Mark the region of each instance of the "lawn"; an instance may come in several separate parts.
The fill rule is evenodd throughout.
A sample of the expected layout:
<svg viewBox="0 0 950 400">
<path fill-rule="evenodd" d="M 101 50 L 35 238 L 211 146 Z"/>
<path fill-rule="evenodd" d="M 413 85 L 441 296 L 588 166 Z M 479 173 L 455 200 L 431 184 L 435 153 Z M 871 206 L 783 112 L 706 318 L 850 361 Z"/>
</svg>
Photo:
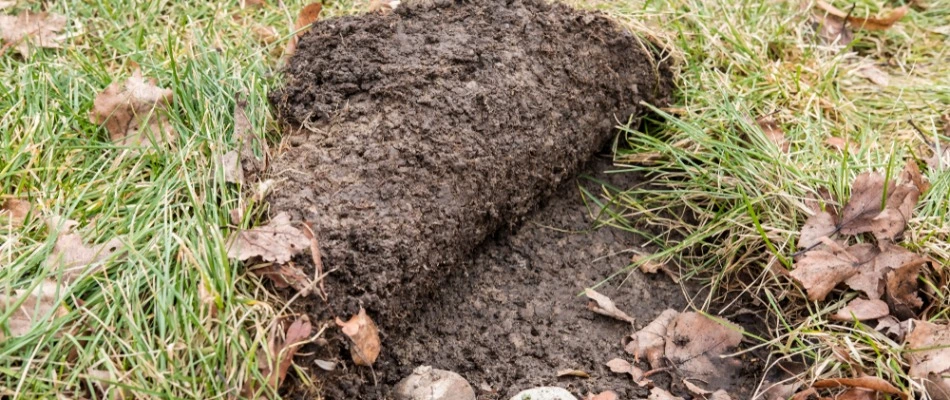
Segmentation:
<svg viewBox="0 0 950 400">
<path fill-rule="evenodd" d="M 278 148 L 280 142 L 266 94 L 281 81 L 278 71 L 302 1 L 268 2 L 258 6 L 241 2 L 70 0 L 40 4 L 19 0 L 0 10 L 1 15 L 43 10 L 66 16 L 62 48 L 34 49 L 25 55 L 6 45 L 0 59 L 0 196 L 28 201 L 31 212 L 22 224 L 0 218 L 0 295 L 12 300 L 0 313 L 0 395 L 29 398 L 123 394 L 143 398 L 232 398 L 251 382 L 264 382 L 265 349 L 284 310 L 282 302 L 227 257 L 226 238 L 236 229 L 258 225 L 267 213 L 252 191 L 227 182 L 221 156 L 241 145 L 235 134 L 235 106 L 242 101 L 253 135 Z M 849 292 L 825 301 L 808 301 L 804 290 L 780 272 L 795 266 L 798 236 L 822 187 L 843 205 L 857 175 L 872 170 L 896 177 L 908 159 L 920 166 L 932 186 L 922 195 L 899 245 L 933 260 L 919 281 L 929 304 L 919 317 L 943 325 L 950 320 L 946 265 L 950 257 L 950 177 L 944 164 L 924 162 L 948 139 L 950 98 L 950 0 L 919 1 L 893 26 L 884 30 L 856 30 L 850 45 L 827 44 L 817 37 L 812 8 L 797 1 L 723 1 L 710 0 L 610 1 L 570 2 L 582 8 L 602 10 L 641 34 L 668 46 L 679 73 L 677 104 L 660 110 L 642 127 L 623 126 L 616 156 L 617 173 L 644 172 L 654 180 L 650 189 L 608 190 L 615 208 L 603 223 L 647 235 L 659 249 L 655 256 L 713 290 L 693 304 L 698 309 L 720 308 L 742 293 L 764 312 L 767 332 L 750 341 L 769 350 L 771 367 L 786 359 L 804 362 L 803 382 L 864 374 L 881 377 L 909 394 L 922 390 L 908 379 L 905 345 L 861 322 L 829 320 L 829 316 L 856 295 Z M 112 143 L 108 130 L 89 120 L 95 97 L 110 84 L 131 77 L 136 69 L 175 96 L 169 122 L 180 138 L 170 146 L 144 150 Z M 49 261 L 58 240 L 72 231 L 86 244 L 121 243 L 101 264 L 105 271 L 68 277 Z M 63 308 L 45 310 L 25 333 L 15 334 L 11 326 L 28 292 L 46 288 Z M 850 11 L 855 16 L 879 15 L 901 4 L 859 0 Z M 328 1 L 320 18 L 365 11 L 367 4 Z M 766 115 L 774 119 L 789 150 L 765 135 L 755 120 Z M 845 150 L 827 144 L 829 137 L 849 143 Z M 850 10 L 852 3 L 833 2 L 840 10 Z M 242 210 L 240 221 L 231 221 L 232 210 Z"/>
</svg>

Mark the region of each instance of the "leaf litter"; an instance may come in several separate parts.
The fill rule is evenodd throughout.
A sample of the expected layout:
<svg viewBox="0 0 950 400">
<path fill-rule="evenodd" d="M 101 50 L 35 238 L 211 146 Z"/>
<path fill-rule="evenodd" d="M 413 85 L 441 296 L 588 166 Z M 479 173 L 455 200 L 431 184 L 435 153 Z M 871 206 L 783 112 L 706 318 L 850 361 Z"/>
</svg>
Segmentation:
<svg viewBox="0 0 950 400">
<path fill-rule="evenodd" d="M 366 313 L 365 309 L 361 307 L 358 313 L 345 322 L 336 317 L 336 323 L 344 334 L 351 339 L 350 352 L 355 365 L 370 366 L 375 362 L 381 351 L 381 343 L 378 329 L 375 323 Z"/>
<path fill-rule="evenodd" d="M 94 123 L 103 125 L 109 133 L 112 141 L 119 145 L 136 146 L 151 144 L 157 147 L 164 147 L 176 140 L 177 136 L 169 120 L 169 114 L 174 97 L 174 91 L 156 86 L 156 79 L 144 79 L 140 70 L 136 69 L 131 77 L 124 82 L 114 82 L 95 97 L 93 109 L 90 113 L 90 120 Z"/>
<path fill-rule="evenodd" d="M 909 365 L 908 375 L 916 379 L 924 385 L 933 399 L 938 400 L 950 399 L 950 326 L 923 321 L 917 321 L 907 338 L 906 355 Z"/>
<path fill-rule="evenodd" d="M 0 15 L 0 36 L 4 43 L 0 51 L 1 56 L 8 48 L 13 47 L 24 57 L 29 57 L 33 48 L 60 48 L 66 36 L 59 34 L 65 27 L 68 20 L 65 16 L 43 12 L 36 13 L 25 11 L 16 16 Z"/>
<path fill-rule="evenodd" d="M 310 239 L 299 229 L 292 225 L 289 215 L 282 212 L 277 215 L 269 222 L 263 226 L 234 233 L 228 241 L 227 248 L 229 257 L 244 261 L 254 258 L 259 258 L 265 261 L 283 264 L 288 262 L 295 256 L 309 249 Z"/>
<path fill-rule="evenodd" d="M 589 288 L 585 289 L 585 296 L 594 301 L 588 303 L 588 309 L 596 313 L 630 323 L 634 323 L 635 319 L 617 308 L 614 302 L 608 297 L 599 293 L 592 289 Z"/>
</svg>

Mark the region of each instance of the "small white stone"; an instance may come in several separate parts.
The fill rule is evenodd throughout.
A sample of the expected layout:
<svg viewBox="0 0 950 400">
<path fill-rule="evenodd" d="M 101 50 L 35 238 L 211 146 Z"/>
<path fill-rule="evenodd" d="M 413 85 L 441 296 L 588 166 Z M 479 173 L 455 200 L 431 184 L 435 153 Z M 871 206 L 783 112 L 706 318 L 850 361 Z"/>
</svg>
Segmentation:
<svg viewBox="0 0 950 400">
<path fill-rule="evenodd" d="M 558 387 L 540 387 L 538 388 L 528 389 L 517 394 L 509 400 L 577 400 L 577 398 L 565 389 Z"/>
<path fill-rule="evenodd" d="M 450 371 L 434 369 L 430 366 L 420 366 L 415 369 L 412 374 L 398 383 L 394 389 L 395 399 L 400 400 L 476 400 L 474 391 L 468 382 L 458 374 Z"/>
</svg>

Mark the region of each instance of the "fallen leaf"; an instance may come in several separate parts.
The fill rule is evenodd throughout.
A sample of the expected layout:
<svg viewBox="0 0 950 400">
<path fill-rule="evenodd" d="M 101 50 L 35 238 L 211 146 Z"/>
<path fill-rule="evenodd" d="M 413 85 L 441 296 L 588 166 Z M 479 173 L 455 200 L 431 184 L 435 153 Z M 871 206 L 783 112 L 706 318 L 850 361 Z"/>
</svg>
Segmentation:
<svg viewBox="0 0 950 400">
<path fill-rule="evenodd" d="M 899 395 L 903 400 L 908 397 L 896 387 L 885 380 L 881 378 L 873 376 L 866 376 L 857 378 L 842 378 L 824 379 L 813 382 L 812 387 L 817 388 L 832 388 L 841 387 L 860 388 L 872 390 L 883 393 Z"/>
<path fill-rule="evenodd" d="M 872 220 L 870 228 L 875 237 L 879 240 L 888 240 L 892 241 L 904 231 L 912 215 L 921 194 L 917 187 L 912 184 L 905 183 L 896 186 L 895 190 L 889 195 L 884 209 Z"/>
<path fill-rule="evenodd" d="M 0 217 L 4 218 L 0 220 L 0 221 L 5 220 L 14 227 L 18 227 L 23 225 L 27 217 L 32 210 L 32 206 L 28 201 L 11 197 L 10 199 L 5 200 L 0 208 Z"/>
<path fill-rule="evenodd" d="M 0 294 L 0 308 L 6 312 L 16 305 L 22 298 L 22 303 L 10 314 L 5 323 L 12 337 L 17 337 L 27 334 L 34 326 L 47 324 L 49 320 L 65 316 L 67 311 L 60 301 L 66 289 L 62 287 L 57 283 L 52 281 L 43 281 L 33 291 L 21 290 L 14 290 L 10 296 Z M 0 329 L 0 340 L 6 340 L 4 330 Z"/>
<path fill-rule="evenodd" d="M 640 271 L 646 274 L 654 274 L 666 267 L 663 264 L 654 260 L 649 260 L 647 256 L 636 254 L 631 259 L 631 263 L 637 264 Z"/>
<path fill-rule="evenodd" d="M 632 324 L 636 320 L 617 308 L 613 301 L 609 298 L 599 293 L 592 289 L 588 288 L 585 291 L 585 296 L 594 301 L 588 303 L 588 309 L 596 313 L 631 323 Z"/>
<path fill-rule="evenodd" d="M 65 37 L 59 34 L 66 26 L 67 20 L 65 16 L 44 12 L 36 13 L 25 11 L 16 16 L 0 15 L 0 37 L 5 42 L 3 49 L 13 47 L 24 57 L 29 57 L 32 47 L 45 48 L 60 48 Z"/>
<path fill-rule="evenodd" d="M 61 272 L 65 281 L 71 281 L 87 273 L 95 273 L 101 270 L 105 266 L 104 262 L 123 249 L 124 245 L 120 239 L 114 238 L 103 244 L 95 245 L 86 245 L 79 234 L 71 231 L 78 223 L 68 219 L 60 229 L 54 228 L 49 230 L 57 235 L 53 248 L 43 265 L 51 271 Z"/>
<path fill-rule="evenodd" d="M 849 252 L 858 259 L 858 273 L 844 281 L 850 288 L 864 292 L 870 299 L 880 299 L 884 293 L 885 280 L 887 273 L 908 263 L 922 259 L 915 253 L 911 252 L 900 246 L 890 243 L 883 243 L 879 247 L 868 244 L 858 244 L 849 248 Z"/>
<path fill-rule="evenodd" d="M 872 220 L 881 213 L 885 186 L 885 178 L 878 173 L 868 172 L 857 176 L 852 185 L 851 198 L 843 209 L 839 228 L 842 234 L 853 235 L 870 232 Z M 893 182 L 888 185 L 887 193 L 892 193 L 895 186 Z"/>
<path fill-rule="evenodd" d="M 309 26 L 317 20 L 322 9 L 322 4 L 318 2 L 309 4 L 303 8 L 299 14 L 295 24 L 293 32 L 295 32 L 294 36 L 290 38 L 286 46 L 284 53 L 287 57 L 291 56 L 295 53 L 300 36 L 304 33 L 303 29 Z"/>
<path fill-rule="evenodd" d="M 835 400 L 878 400 L 878 392 L 870 390 L 857 388 L 851 388 L 840 394 L 835 397 Z"/>
<path fill-rule="evenodd" d="M 905 324 L 901 322 L 895 317 L 889 315 L 878 320 L 877 326 L 875 326 L 875 330 L 886 334 L 897 339 L 898 342 L 902 341 L 907 332 L 904 326 Z"/>
<path fill-rule="evenodd" d="M 711 394 L 713 392 L 702 388 L 686 379 L 683 379 L 682 381 L 685 387 L 692 393 L 701 397 L 705 398 L 705 395 Z"/>
<path fill-rule="evenodd" d="M 818 30 L 818 37 L 826 44 L 838 46 L 846 46 L 851 43 L 854 39 L 853 33 L 850 28 L 846 25 L 844 17 L 843 19 L 827 13 L 820 13 L 814 12 L 811 17 L 811 20 Z M 830 111 L 834 112 L 836 116 L 836 110 L 830 108 Z"/>
<path fill-rule="evenodd" d="M 381 12 L 386 13 L 390 12 L 394 10 L 398 7 L 401 2 L 398 0 L 370 0 L 368 8 L 368 12 Z"/>
<path fill-rule="evenodd" d="M 780 127 L 771 115 L 765 115 L 767 116 L 762 116 L 756 119 L 756 122 L 768 140 L 775 144 L 783 153 L 788 153 L 790 145 L 785 136 L 785 132 Z"/>
<path fill-rule="evenodd" d="M 258 24 L 251 25 L 251 29 L 258 41 L 265 44 L 271 44 L 277 41 L 280 37 L 279 33 L 276 28 L 270 26 L 266 26 Z"/>
<path fill-rule="evenodd" d="M 293 321 L 286 329 L 283 341 L 276 338 L 272 338 L 271 345 L 272 356 L 274 357 L 272 365 L 268 366 L 267 371 L 263 371 L 268 378 L 268 383 L 276 390 L 284 381 L 297 351 L 305 344 L 304 341 L 309 339 L 312 329 L 311 323 L 306 315 L 304 315 Z"/>
<path fill-rule="evenodd" d="M 650 390 L 647 400 L 683 400 L 683 397 L 677 397 L 673 395 L 669 392 L 660 388 L 655 387 Z"/>
<path fill-rule="evenodd" d="M 226 182 L 235 184 L 244 185 L 245 179 L 238 152 L 234 150 L 231 150 L 220 157 L 220 162 L 224 172 L 224 178 Z"/>
<path fill-rule="evenodd" d="M 340 327 L 342 332 L 351 339 L 353 344 L 350 348 L 351 357 L 356 365 L 366 366 L 370 366 L 375 362 L 381 351 L 381 344 L 378 329 L 374 321 L 366 314 L 365 310 L 361 306 L 359 313 L 346 322 L 337 317 L 335 322 Z"/>
<path fill-rule="evenodd" d="M 918 285 L 917 280 L 920 272 L 920 268 L 927 262 L 926 258 L 919 257 L 909 261 L 897 268 L 887 273 L 885 297 L 893 315 L 901 319 L 907 319 L 915 317 L 919 309 L 923 306 L 923 302 L 918 296 Z"/>
<path fill-rule="evenodd" d="M 310 278 L 301 270 L 293 265 L 285 264 L 275 264 L 271 263 L 262 267 L 251 269 L 250 272 L 260 277 L 268 278 L 274 283 L 275 287 L 280 288 L 292 287 L 300 293 L 302 297 L 306 297 L 310 295 L 311 282 Z"/>
<path fill-rule="evenodd" d="M 849 139 L 842 138 L 836 137 L 829 137 L 825 139 L 824 143 L 828 146 L 841 152 L 849 151 L 853 154 L 860 150 L 860 146 L 855 142 Z"/>
<path fill-rule="evenodd" d="M 724 390 L 718 390 L 714 392 L 708 397 L 708 400 L 732 400 L 732 397 Z"/>
<path fill-rule="evenodd" d="M 650 385 L 652 381 L 646 378 L 643 370 L 620 358 L 616 358 L 609 361 L 605 364 L 611 371 L 611 372 L 623 374 L 629 374 L 631 378 L 638 386 L 643 387 Z"/>
<path fill-rule="evenodd" d="M 906 356 L 909 366 L 908 375 L 924 385 L 933 400 L 943 400 L 950 399 L 950 326 L 936 324 L 925 321 L 916 321 L 913 329 L 907 337 Z"/>
<path fill-rule="evenodd" d="M 830 4 L 822 0 L 816 0 L 815 6 L 831 15 L 840 18 L 845 18 L 854 27 L 867 30 L 885 30 L 891 27 L 905 15 L 909 8 L 904 6 L 888 11 L 885 15 L 879 18 L 871 17 L 857 17 L 836 8 Z"/>
<path fill-rule="evenodd" d="M 611 391 L 607 390 L 596 395 L 590 394 L 583 400 L 618 400 L 619 398 L 616 392 Z"/>
<path fill-rule="evenodd" d="M 852 320 L 862 321 L 878 319 L 888 315 L 889 311 L 887 303 L 881 300 L 869 300 L 857 298 L 851 301 L 844 307 L 831 316 L 831 319 L 842 321 L 854 321 Z"/>
<path fill-rule="evenodd" d="M 836 219 L 832 214 L 826 211 L 820 211 L 809 217 L 805 224 L 802 228 L 797 246 L 799 248 L 810 248 L 820 243 L 823 237 L 827 237 L 837 232 Z"/>
<path fill-rule="evenodd" d="M 860 76 L 865 78 L 879 86 L 885 87 L 889 85 L 890 81 L 889 75 L 877 67 L 872 65 L 867 65 L 857 68 L 856 73 Z"/>
<path fill-rule="evenodd" d="M 791 383 L 786 384 L 778 383 L 773 383 L 766 381 L 760 386 L 766 388 L 753 398 L 765 400 L 786 400 L 793 396 L 801 385 L 801 383 L 794 381 Z"/>
<path fill-rule="evenodd" d="M 587 379 L 591 376 L 586 372 L 581 370 L 573 369 L 564 369 L 562 370 L 558 370 L 556 374 L 557 377 L 575 377 Z"/>
<path fill-rule="evenodd" d="M 337 364 L 336 362 L 319 359 L 315 359 L 317 360 L 314 360 L 314 364 L 318 366 L 321 369 L 327 371 L 332 371 L 336 369 Z"/>
<path fill-rule="evenodd" d="M 708 382 L 718 382 L 720 376 L 733 376 L 741 365 L 736 359 L 719 357 L 737 348 L 743 339 L 742 328 L 725 321 L 718 321 L 696 312 L 685 312 L 680 314 L 668 325 L 665 344 L 665 357 L 673 363 L 684 377 L 698 379 Z"/>
<path fill-rule="evenodd" d="M 293 256 L 301 253 L 309 248 L 310 241 L 304 233 L 292 226 L 289 215 L 281 212 L 267 224 L 257 228 L 236 232 L 229 240 L 227 245 L 228 256 L 242 261 L 259 256 L 264 260 L 281 264 L 289 262 Z"/>
<path fill-rule="evenodd" d="M 645 356 L 650 364 L 654 368 L 660 368 L 661 364 L 660 360 L 664 354 L 665 340 L 668 326 L 679 313 L 671 308 L 663 311 L 660 315 L 644 328 L 631 335 L 631 341 L 626 344 L 625 351 L 630 354 L 634 355 L 636 361 L 639 362 L 641 356 Z"/>
<path fill-rule="evenodd" d="M 790 276 L 800 283 L 807 292 L 809 301 L 822 301 L 834 288 L 838 284 L 857 274 L 859 261 L 854 255 L 830 240 L 824 242 L 830 246 L 829 250 L 815 250 L 805 253 L 804 257 L 795 263 L 795 269 L 790 272 Z"/>
<path fill-rule="evenodd" d="M 174 91 L 158 87 L 154 79 L 143 79 L 140 70 L 136 70 L 124 83 L 114 82 L 95 98 L 93 109 L 90 114 L 90 120 L 94 123 L 104 125 L 109 132 L 111 140 L 117 144 L 135 146 L 151 143 L 156 146 L 161 146 L 175 140 L 177 136 L 167 116 L 174 98 Z"/>
<path fill-rule="evenodd" d="M 927 192 L 931 186 L 929 181 L 923 176 L 921 171 L 916 162 L 913 158 L 908 158 L 905 164 L 905 168 L 902 172 L 901 177 L 903 181 L 912 183 L 918 190 L 922 194 Z"/>
<path fill-rule="evenodd" d="M 788 400 L 804 400 L 809 399 L 812 395 L 818 397 L 818 393 L 815 388 L 809 387 L 809 388 L 797 393 Z"/>
</svg>

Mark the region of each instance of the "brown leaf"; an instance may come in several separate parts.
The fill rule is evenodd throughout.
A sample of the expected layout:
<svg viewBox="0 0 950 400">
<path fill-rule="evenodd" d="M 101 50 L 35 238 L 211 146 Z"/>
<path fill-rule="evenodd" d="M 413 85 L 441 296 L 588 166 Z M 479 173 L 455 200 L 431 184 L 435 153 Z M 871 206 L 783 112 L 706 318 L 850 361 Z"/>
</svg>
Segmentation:
<svg viewBox="0 0 950 400">
<path fill-rule="evenodd" d="M 0 208 L 0 221 L 8 221 L 11 226 L 16 227 L 22 226 L 28 216 L 32 210 L 32 206 L 28 201 L 11 197 L 10 199 L 5 200 Z"/>
<path fill-rule="evenodd" d="M 288 42 L 284 53 L 288 57 L 295 53 L 299 38 L 304 33 L 302 30 L 318 20 L 322 8 L 322 4 L 318 2 L 309 4 L 302 9 L 295 23 L 294 30 L 296 33 Z"/>
<path fill-rule="evenodd" d="M 857 378 L 836 378 L 819 380 L 813 383 L 813 388 L 833 388 L 840 387 L 863 388 L 889 394 L 899 395 L 903 399 L 907 398 L 906 394 L 902 393 L 899 389 L 882 378 L 871 376 L 865 376 Z"/>
<path fill-rule="evenodd" d="M 828 146 L 837 150 L 843 152 L 847 150 L 853 154 L 857 153 L 858 150 L 860 150 L 860 145 L 853 141 L 849 139 L 842 138 L 836 137 L 829 137 L 823 142 Z"/>
<path fill-rule="evenodd" d="M 811 21 L 818 29 L 818 36 L 822 42 L 831 45 L 846 46 L 854 40 L 853 32 L 846 24 L 844 18 L 840 18 L 830 14 L 814 12 L 811 17 Z M 833 112 L 832 117 L 837 116 L 837 111 L 832 108 L 822 107 L 828 111 Z"/>
<path fill-rule="evenodd" d="M 762 116 L 756 119 L 756 122 L 768 140 L 775 144 L 783 153 L 788 153 L 790 145 L 785 136 L 785 132 L 780 127 L 771 115 L 765 115 L 767 116 Z"/>
<path fill-rule="evenodd" d="M 719 357 L 739 346 L 743 337 L 742 328 L 728 322 L 714 320 L 702 314 L 694 312 L 685 312 L 679 314 L 668 326 L 667 330 L 665 348 L 665 357 L 670 360 L 685 377 L 698 379 L 708 382 L 714 382 L 722 375 L 728 376 L 732 373 L 738 373 L 738 369 L 741 365 L 733 359 Z"/>
<path fill-rule="evenodd" d="M 795 263 L 795 269 L 789 274 L 803 286 L 808 295 L 808 299 L 812 301 L 822 301 L 834 288 L 838 284 L 857 274 L 859 261 L 854 255 L 830 240 L 826 240 L 826 244 L 829 244 L 830 250 L 815 250 L 807 252 L 803 258 Z"/>
<path fill-rule="evenodd" d="M 352 340 L 353 344 L 350 348 L 351 357 L 356 365 L 366 366 L 370 366 L 375 362 L 381 351 L 381 343 L 377 326 L 373 320 L 366 314 L 365 310 L 361 307 L 358 314 L 354 316 L 349 320 L 344 323 L 340 318 L 336 318 L 336 324 L 340 327 L 342 332 Z"/>
<path fill-rule="evenodd" d="M 645 377 L 645 373 L 639 368 L 624 360 L 619 358 L 616 358 L 609 361 L 605 364 L 611 371 L 611 372 L 623 374 L 629 374 L 631 378 L 638 386 L 643 387 L 652 384 L 651 380 Z"/>
<path fill-rule="evenodd" d="M 245 182 L 245 179 L 242 167 L 240 161 L 240 157 L 237 151 L 231 150 L 220 157 L 220 163 L 224 171 L 224 176 L 225 182 L 242 185 L 243 186 Z"/>
<path fill-rule="evenodd" d="M 368 10 L 370 12 L 379 12 L 386 13 L 390 12 L 394 10 L 398 7 L 401 2 L 398 0 L 370 0 Z"/>
<path fill-rule="evenodd" d="M 858 259 L 858 273 L 844 281 L 851 288 L 865 293 L 869 299 L 880 299 L 884 293 L 885 276 L 888 272 L 920 258 L 917 254 L 909 251 L 900 246 L 889 243 L 883 243 L 879 248 L 869 244 L 858 244 L 849 248 L 849 252 Z"/>
<path fill-rule="evenodd" d="M 654 274 L 661 270 L 665 268 L 665 265 L 661 263 L 654 260 L 649 260 L 647 256 L 636 254 L 631 259 L 631 263 L 638 265 L 638 269 L 642 272 L 646 274 Z"/>
<path fill-rule="evenodd" d="M 586 372 L 581 370 L 573 369 L 564 369 L 562 370 L 558 370 L 556 374 L 557 377 L 575 377 L 587 379 L 591 376 Z"/>
<path fill-rule="evenodd" d="M 796 394 L 789 400 L 805 400 L 809 398 L 813 395 L 817 397 L 819 392 L 814 388 L 810 387 Z"/>
<path fill-rule="evenodd" d="M 697 385 L 686 379 L 683 379 L 683 384 L 690 392 L 703 398 L 707 395 L 712 393 L 712 391 L 704 389 Z"/>
<path fill-rule="evenodd" d="M 289 264 L 275 264 L 271 263 L 263 267 L 251 269 L 250 272 L 258 276 L 267 278 L 271 280 L 277 288 L 285 288 L 289 286 L 300 292 L 302 297 L 309 297 L 311 286 L 311 280 L 301 269 Z"/>
<path fill-rule="evenodd" d="M 664 353 L 665 342 L 668 326 L 676 317 L 679 313 L 671 308 L 663 311 L 660 315 L 644 328 L 631 335 L 631 341 L 626 344 L 625 351 L 630 354 L 634 355 L 636 361 L 639 362 L 641 356 L 645 356 L 650 364 L 654 368 L 662 368 L 661 359 Z"/>
<path fill-rule="evenodd" d="M 868 65 L 860 67 L 856 70 L 857 75 L 867 79 L 872 82 L 879 86 L 885 87 L 889 86 L 890 78 L 888 74 L 877 67 L 873 65 Z"/>
<path fill-rule="evenodd" d="M 311 323 L 305 314 L 298 319 L 294 320 L 286 329 L 284 338 L 281 342 L 278 338 L 272 338 L 271 345 L 271 350 L 274 358 L 272 364 L 268 366 L 264 372 L 268 377 L 268 382 L 276 391 L 285 379 L 297 351 L 305 344 L 305 340 L 309 339 L 312 329 Z"/>
<path fill-rule="evenodd" d="M 32 291 L 22 290 L 14 290 L 10 297 L 0 293 L 0 308 L 5 312 L 15 306 L 17 302 L 23 299 L 23 301 L 9 317 L 5 322 L 13 338 L 27 334 L 35 325 L 46 324 L 49 320 L 65 316 L 68 310 L 59 302 L 67 289 L 53 281 L 45 280 Z M 4 331 L 0 328 L 0 340 L 5 340 Z"/>
<path fill-rule="evenodd" d="M 786 400 L 793 396 L 801 385 L 801 383 L 793 381 L 794 382 L 786 384 L 778 383 L 773 383 L 766 381 L 760 386 L 766 389 L 759 394 L 759 395 L 753 398 L 765 400 Z"/>
<path fill-rule="evenodd" d="M 931 186 L 929 181 L 922 175 L 922 173 L 914 159 L 908 158 L 905 164 L 905 167 L 901 175 L 901 180 L 905 182 L 910 182 L 917 188 L 918 192 L 922 194 L 927 192 Z"/>
<path fill-rule="evenodd" d="M 907 319 L 915 317 L 917 312 L 924 303 L 917 295 L 918 287 L 917 281 L 920 271 L 920 269 L 928 260 L 919 256 L 917 258 L 908 261 L 899 267 L 887 273 L 886 288 L 886 299 L 893 315 L 902 319 Z"/>
<path fill-rule="evenodd" d="M 649 395 L 647 399 L 650 400 L 683 400 L 683 398 L 672 395 L 671 393 L 658 387 L 651 388 L 651 390 Z"/>
<path fill-rule="evenodd" d="M 607 390 L 596 395 L 591 394 L 587 396 L 584 400 L 618 400 L 619 396 L 615 392 Z"/>
<path fill-rule="evenodd" d="M 262 25 L 258 24 L 252 24 L 251 29 L 258 41 L 264 44 L 271 44 L 277 41 L 280 37 L 279 33 L 276 28 L 269 26 Z"/>
<path fill-rule="evenodd" d="M 800 248 L 810 248 L 820 243 L 823 237 L 828 237 L 837 231 L 836 220 L 832 214 L 826 211 L 821 211 L 809 217 L 801 231 L 797 247 Z"/>
<path fill-rule="evenodd" d="M 71 231 L 78 223 L 71 220 L 66 220 L 62 227 L 51 227 L 50 231 L 56 234 L 57 238 L 52 251 L 44 262 L 44 266 L 51 271 L 62 272 L 63 278 L 67 281 L 71 281 L 86 273 L 95 273 L 101 270 L 105 266 L 104 262 L 124 248 L 124 244 L 118 238 L 114 238 L 103 244 L 95 245 L 86 245 L 79 234 Z"/>
<path fill-rule="evenodd" d="M 288 214 L 281 212 L 266 225 L 248 230 L 236 232 L 229 240 L 227 245 L 229 257 L 244 261 L 254 257 L 260 257 L 264 260 L 281 264 L 289 262 L 293 256 L 301 253 L 309 248 L 310 242 L 306 235 L 292 225 Z"/>
<path fill-rule="evenodd" d="M 932 399 L 937 400 L 943 400 L 950 399 L 950 326 L 936 324 L 925 321 L 915 321 L 915 326 L 907 338 L 906 351 L 906 358 L 910 367 L 908 375 L 923 383 Z"/>
<path fill-rule="evenodd" d="M 906 328 L 904 327 L 906 324 L 900 321 L 895 317 L 889 315 L 880 319 L 874 329 L 897 339 L 898 343 L 902 341 L 907 332 Z"/>
<path fill-rule="evenodd" d="M 851 25 L 857 28 L 868 30 L 885 30 L 891 27 L 905 15 L 909 8 L 904 6 L 888 11 L 884 16 L 879 18 L 871 17 L 857 17 L 849 14 L 836 8 L 830 4 L 822 0 L 816 0 L 815 6 L 831 15 L 840 18 L 846 18 Z"/>
<path fill-rule="evenodd" d="M 871 222 L 871 231 L 878 240 L 888 240 L 892 241 L 904 231 L 912 215 L 920 196 L 920 191 L 912 184 L 906 182 L 896 186 L 895 190 L 889 195 L 884 209 Z"/>
<path fill-rule="evenodd" d="M 873 219 L 882 212 L 882 202 L 884 194 L 885 178 L 878 173 L 868 172 L 858 175 L 852 185 L 852 194 L 850 199 L 843 210 L 840 225 L 840 233 L 848 235 L 853 235 L 870 232 Z M 887 193 L 892 193 L 895 186 L 893 182 L 888 185 Z"/>
<path fill-rule="evenodd" d="M 24 57 L 28 57 L 32 48 L 60 48 L 65 37 L 58 33 L 65 28 L 67 20 L 65 16 L 44 12 L 36 13 L 25 11 L 16 16 L 0 15 L 0 37 L 4 42 L 3 50 L 12 46 Z"/>
<path fill-rule="evenodd" d="M 114 82 L 95 98 L 93 109 L 90 113 L 90 119 L 93 123 L 105 125 L 113 142 L 122 145 L 138 146 L 149 143 L 156 146 L 162 146 L 175 140 L 177 135 L 168 119 L 168 114 L 175 94 L 170 90 L 158 87 L 154 79 L 143 79 L 140 70 L 136 70 L 124 83 Z"/>
<path fill-rule="evenodd" d="M 835 400 L 878 400 L 878 392 L 870 390 L 857 388 L 853 388 L 847 390 L 839 395 L 835 397 Z"/>
<path fill-rule="evenodd" d="M 636 320 L 617 308 L 613 301 L 609 298 L 599 293 L 592 289 L 588 288 L 585 291 L 585 296 L 594 301 L 588 303 L 588 309 L 596 313 L 631 323 L 632 324 Z"/>
<path fill-rule="evenodd" d="M 867 300 L 858 298 L 851 301 L 844 307 L 831 316 L 831 319 L 842 321 L 851 321 L 855 320 L 862 321 L 877 319 L 888 315 L 889 311 L 887 303 L 881 300 Z"/>
</svg>

